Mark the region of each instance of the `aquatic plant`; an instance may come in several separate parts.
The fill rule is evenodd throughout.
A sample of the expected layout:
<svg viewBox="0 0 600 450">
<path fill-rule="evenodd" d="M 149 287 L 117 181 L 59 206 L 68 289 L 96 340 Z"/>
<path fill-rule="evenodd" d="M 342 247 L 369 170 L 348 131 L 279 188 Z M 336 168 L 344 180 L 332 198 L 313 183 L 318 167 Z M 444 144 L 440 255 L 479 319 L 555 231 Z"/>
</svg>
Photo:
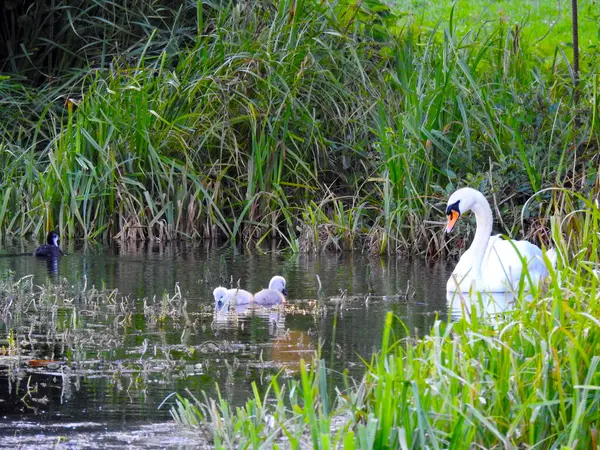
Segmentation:
<svg viewBox="0 0 600 450">
<path fill-rule="evenodd" d="M 37 410 L 41 405 L 52 401 L 50 391 L 57 388 L 70 396 L 75 377 L 97 377 L 102 378 L 115 387 L 116 391 L 143 392 L 155 378 L 169 377 L 184 378 L 198 370 L 194 365 L 190 368 L 190 348 L 184 346 L 184 332 L 178 342 L 152 342 L 153 330 L 160 329 L 165 334 L 166 322 L 172 327 L 181 326 L 186 330 L 194 327 L 187 315 L 186 304 L 177 285 L 173 294 L 165 293 L 161 298 L 151 297 L 137 300 L 122 294 L 116 289 L 99 288 L 88 285 L 86 277 L 74 285 L 65 281 L 37 285 L 31 275 L 16 280 L 3 276 L 0 282 L 0 320 L 4 326 L 0 337 L 0 375 L 8 382 L 10 394 L 4 400 L 14 405 L 16 410 L 25 407 L 28 411 Z M 200 314 L 210 323 L 213 309 L 209 307 Z M 144 329 L 144 339 L 136 339 L 135 330 L 139 327 Z M 26 387 L 25 395 L 18 393 L 22 386 Z M 75 376 L 64 376 L 65 372 Z"/>
</svg>

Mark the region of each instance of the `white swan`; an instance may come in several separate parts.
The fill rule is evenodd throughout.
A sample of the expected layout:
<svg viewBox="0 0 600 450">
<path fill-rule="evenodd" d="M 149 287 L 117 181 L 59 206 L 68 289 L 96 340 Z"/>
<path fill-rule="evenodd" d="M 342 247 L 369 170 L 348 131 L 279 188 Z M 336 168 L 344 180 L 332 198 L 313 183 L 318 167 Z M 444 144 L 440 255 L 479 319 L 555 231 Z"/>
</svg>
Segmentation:
<svg viewBox="0 0 600 450">
<path fill-rule="evenodd" d="M 452 291 L 454 292 L 447 291 L 446 296 L 448 312 L 452 321 L 456 321 L 464 317 L 470 322 L 472 317 L 485 318 L 491 318 L 492 323 L 499 314 L 515 309 L 516 299 L 515 293 L 509 291 L 505 292 L 477 292 L 467 293 Z M 525 297 L 527 300 L 532 299 L 530 295 Z"/>
<path fill-rule="evenodd" d="M 490 292 L 504 292 L 517 290 L 522 277 L 526 283 L 527 290 L 548 276 L 548 270 L 545 263 L 542 249 L 526 241 L 504 240 L 499 235 L 491 236 L 493 220 L 492 212 L 489 204 L 481 192 L 471 188 L 461 188 L 453 193 L 448 201 L 446 212 L 448 219 L 446 233 L 450 232 L 461 215 L 470 210 L 474 212 L 476 219 L 477 227 L 474 239 L 470 247 L 461 257 L 447 283 L 446 290 L 453 291 L 468 292 L 472 290 Z M 556 251 L 553 249 L 546 252 L 546 256 L 554 267 L 556 261 Z M 525 262 L 527 270 L 527 274 L 523 271 Z"/>
<path fill-rule="evenodd" d="M 254 299 L 255 303 L 264 306 L 272 306 L 286 302 L 285 295 L 287 295 L 286 284 L 286 280 L 281 276 L 274 276 L 270 281 L 268 289 L 264 289 L 254 295 Z"/>
<path fill-rule="evenodd" d="M 229 305 L 235 300 L 236 307 L 240 305 L 247 305 L 252 303 L 254 299 L 251 293 L 242 289 L 228 289 L 224 287 L 220 286 L 214 289 L 213 294 L 215 301 L 215 305 L 217 312 L 225 307 L 229 309 Z"/>
</svg>

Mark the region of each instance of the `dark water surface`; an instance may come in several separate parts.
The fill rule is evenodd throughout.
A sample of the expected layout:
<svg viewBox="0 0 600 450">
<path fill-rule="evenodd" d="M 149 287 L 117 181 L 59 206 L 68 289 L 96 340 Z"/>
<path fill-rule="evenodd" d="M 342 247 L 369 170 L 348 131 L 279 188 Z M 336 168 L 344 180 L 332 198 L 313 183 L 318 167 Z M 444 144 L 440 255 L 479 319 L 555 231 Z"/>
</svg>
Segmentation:
<svg viewBox="0 0 600 450">
<path fill-rule="evenodd" d="M 253 380 L 265 387 L 269 377 L 283 369 L 286 376 L 294 376 L 301 358 L 309 360 L 321 342 L 323 358 L 334 372 L 346 370 L 359 377 L 364 371 L 359 357 L 368 357 L 379 348 L 384 318 L 389 310 L 403 319 L 409 330 L 427 331 L 437 316 L 446 318 L 445 284 L 449 270 L 402 258 L 374 258 L 359 254 L 313 256 L 272 253 L 265 255 L 247 255 L 228 248 L 220 250 L 180 244 L 157 245 L 141 244 L 124 248 L 80 247 L 67 248 L 68 254 L 55 264 L 30 256 L 0 257 L 0 279 L 14 282 L 32 274 L 20 283 L 45 292 L 44 296 L 18 309 L 10 296 L 0 300 L 0 447 L 27 446 L 36 443 L 53 444 L 46 436 L 86 437 L 74 446 L 110 447 L 110 432 L 133 433 L 149 423 L 168 423 L 171 400 L 158 407 L 169 394 L 187 389 L 197 395 L 203 390 L 214 396 L 217 383 L 223 397 L 239 405 L 249 396 Z M 288 305 L 285 309 L 234 312 L 215 316 L 212 291 L 217 285 L 235 286 L 240 279 L 240 286 L 254 293 L 267 285 L 270 278 L 278 273 L 287 279 Z M 33 251 L 34 244 L 21 242 L 0 248 L 1 254 Z M 156 443 L 157 447 L 186 447 L 186 441 Z M 150 434 L 143 434 L 146 444 L 152 442 Z M 133 437 L 126 442 L 136 445 Z"/>
</svg>

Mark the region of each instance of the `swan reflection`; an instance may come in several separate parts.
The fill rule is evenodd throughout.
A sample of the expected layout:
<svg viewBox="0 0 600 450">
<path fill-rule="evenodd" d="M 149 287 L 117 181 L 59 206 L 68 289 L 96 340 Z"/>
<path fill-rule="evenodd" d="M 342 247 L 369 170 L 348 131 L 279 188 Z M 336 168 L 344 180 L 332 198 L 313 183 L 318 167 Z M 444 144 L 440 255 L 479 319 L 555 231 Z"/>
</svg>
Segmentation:
<svg viewBox="0 0 600 450">
<path fill-rule="evenodd" d="M 221 308 L 216 308 L 213 317 L 213 326 L 217 329 L 227 329 L 236 328 L 240 322 L 251 317 L 257 317 L 262 319 L 269 324 L 269 335 L 275 336 L 283 332 L 285 328 L 285 315 L 283 308 L 271 309 L 264 308 L 253 304 L 238 304 L 234 305 L 227 303 Z"/>
<path fill-rule="evenodd" d="M 493 318 L 499 314 L 507 312 L 514 309 L 516 298 L 513 292 L 501 292 L 497 293 L 481 292 L 466 293 L 456 292 L 446 292 L 446 297 L 451 320 L 456 321 L 463 317 L 470 320 L 474 313 L 478 317 L 483 318 L 488 317 Z M 526 299 L 531 296 L 527 296 Z"/>
<path fill-rule="evenodd" d="M 283 368 L 289 373 L 297 373 L 300 369 L 300 361 L 304 359 L 309 364 L 315 356 L 315 348 L 309 333 L 304 331 L 287 329 L 285 325 L 285 311 L 282 305 L 274 309 L 265 308 L 255 304 L 247 304 L 235 305 L 227 303 L 221 308 L 215 308 L 213 319 L 213 328 L 222 330 L 241 329 L 247 326 L 249 320 L 257 318 L 267 323 L 270 342 L 270 352 L 265 354 L 265 361 L 277 368 Z M 265 364 L 261 353 L 261 366 Z"/>
</svg>

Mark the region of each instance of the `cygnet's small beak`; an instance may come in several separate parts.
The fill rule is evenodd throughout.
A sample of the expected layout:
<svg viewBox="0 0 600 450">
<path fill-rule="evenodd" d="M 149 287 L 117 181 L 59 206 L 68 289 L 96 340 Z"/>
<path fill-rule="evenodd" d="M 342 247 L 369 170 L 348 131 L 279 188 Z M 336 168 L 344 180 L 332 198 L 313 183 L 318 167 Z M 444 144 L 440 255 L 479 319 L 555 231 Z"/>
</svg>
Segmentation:
<svg viewBox="0 0 600 450">
<path fill-rule="evenodd" d="M 446 233 L 450 233 L 454 227 L 457 221 L 460 216 L 459 212 L 455 210 L 451 210 L 449 214 L 448 213 L 448 218 L 447 225 L 445 231 Z"/>
<path fill-rule="evenodd" d="M 283 295 L 287 296 L 288 294 L 287 289 L 284 287 L 281 292 L 282 292 Z"/>
</svg>

